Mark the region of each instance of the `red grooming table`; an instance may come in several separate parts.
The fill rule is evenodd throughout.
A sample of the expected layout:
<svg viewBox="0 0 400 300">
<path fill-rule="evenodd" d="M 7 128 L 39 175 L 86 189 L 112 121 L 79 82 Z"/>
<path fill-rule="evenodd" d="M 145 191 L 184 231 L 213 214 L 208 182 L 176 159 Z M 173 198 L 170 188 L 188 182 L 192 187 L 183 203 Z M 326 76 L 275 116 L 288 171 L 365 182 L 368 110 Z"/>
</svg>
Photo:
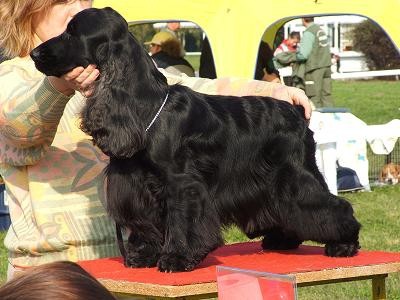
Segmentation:
<svg viewBox="0 0 400 300">
<path fill-rule="evenodd" d="M 333 258 L 323 255 L 324 248 L 313 246 L 300 246 L 297 250 L 274 251 L 263 251 L 259 242 L 248 242 L 223 246 L 209 254 L 203 262 L 194 270 L 190 272 L 174 273 L 161 273 L 155 268 L 125 268 L 120 257 L 78 262 L 81 266 L 98 279 L 112 292 L 140 296 L 149 296 L 168 299 L 187 297 L 191 299 L 203 299 L 207 297 L 213 297 L 217 296 L 216 273 L 216 266 L 221 265 L 250 270 L 281 274 L 288 274 L 295 275 L 298 287 L 339 282 L 372 279 L 373 299 L 385 299 L 386 295 L 385 286 L 385 278 L 391 273 L 400 272 L 400 253 L 377 251 L 361 251 L 356 256 L 347 258 Z"/>
</svg>

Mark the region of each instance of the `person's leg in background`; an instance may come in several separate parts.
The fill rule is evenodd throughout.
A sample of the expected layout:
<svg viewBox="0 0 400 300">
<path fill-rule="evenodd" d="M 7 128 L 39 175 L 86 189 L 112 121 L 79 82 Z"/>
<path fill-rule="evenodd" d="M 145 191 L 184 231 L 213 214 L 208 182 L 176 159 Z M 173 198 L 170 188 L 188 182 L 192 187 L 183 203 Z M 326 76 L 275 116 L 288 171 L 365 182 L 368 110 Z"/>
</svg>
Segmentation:
<svg viewBox="0 0 400 300">
<path fill-rule="evenodd" d="M 323 107 L 322 98 L 323 70 L 321 69 L 316 69 L 311 72 L 307 73 L 305 77 L 306 94 L 315 106 L 317 108 Z"/>
<path fill-rule="evenodd" d="M 322 105 L 325 107 L 333 107 L 333 99 L 331 94 L 332 92 L 332 85 L 331 72 L 332 74 L 330 67 L 327 67 L 321 70 L 325 71 L 323 72 L 322 87 L 322 93 L 321 97 Z"/>
</svg>

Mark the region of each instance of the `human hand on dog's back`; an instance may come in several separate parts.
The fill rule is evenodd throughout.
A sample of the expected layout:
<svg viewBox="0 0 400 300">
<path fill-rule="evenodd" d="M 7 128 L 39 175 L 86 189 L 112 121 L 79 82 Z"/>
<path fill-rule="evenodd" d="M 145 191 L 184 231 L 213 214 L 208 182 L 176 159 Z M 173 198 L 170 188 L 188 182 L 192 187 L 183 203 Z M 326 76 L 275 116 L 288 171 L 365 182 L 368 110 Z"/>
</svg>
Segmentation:
<svg viewBox="0 0 400 300">
<path fill-rule="evenodd" d="M 258 80 L 253 80 L 242 78 L 229 77 L 213 79 L 189 77 L 183 74 L 180 76 L 170 74 L 161 69 L 159 69 L 167 78 L 169 84 L 181 84 L 189 87 L 199 92 L 207 94 L 232 95 L 237 96 L 246 96 L 250 95 L 255 96 L 264 96 L 271 97 L 297 105 L 301 105 L 304 109 L 305 118 L 309 120 L 311 116 L 311 103 L 303 90 L 293 87 L 286 86 L 282 84 Z"/>
<path fill-rule="evenodd" d="M 305 117 L 308 121 L 311 117 L 311 113 L 312 109 L 311 107 L 311 103 L 306 95 L 304 91 L 298 88 L 282 85 L 278 84 L 280 85 L 275 87 L 271 96 L 278 99 L 283 100 L 295 105 L 299 105 L 303 106 L 304 110 Z"/>
</svg>

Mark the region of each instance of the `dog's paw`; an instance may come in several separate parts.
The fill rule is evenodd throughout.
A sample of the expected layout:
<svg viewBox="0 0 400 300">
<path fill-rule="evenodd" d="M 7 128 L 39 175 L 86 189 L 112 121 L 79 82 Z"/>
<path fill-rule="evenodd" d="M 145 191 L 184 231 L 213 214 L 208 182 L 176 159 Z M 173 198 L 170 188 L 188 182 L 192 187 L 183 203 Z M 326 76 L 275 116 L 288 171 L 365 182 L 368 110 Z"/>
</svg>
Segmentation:
<svg viewBox="0 0 400 300">
<path fill-rule="evenodd" d="M 336 257 L 349 257 L 353 256 L 358 253 L 358 249 L 360 249 L 360 246 L 358 242 L 353 242 L 355 243 L 330 243 L 325 245 L 325 253 L 327 256 Z"/>
<path fill-rule="evenodd" d="M 155 257 L 141 257 L 137 255 L 137 253 L 136 253 L 132 255 L 130 255 L 128 254 L 126 258 L 125 265 L 126 267 L 135 268 L 146 268 L 155 267 L 157 262 L 157 258 Z"/>
<path fill-rule="evenodd" d="M 148 245 L 145 244 L 140 247 L 131 247 L 133 246 L 128 247 L 127 252 L 125 263 L 125 266 L 134 268 L 155 267 L 157 263 L 159 257 L 159 253 L 152 247 Z"/>
<path fill-rule="evenodd" d="M 167 255 L 165 254 L 161 256 L 157 263 L 157 266 L 160 272 L 177 272 L 190 271 L 194 269 L 198 262 L 192 261 L 181 255 L 174 253 L 172 253 Z"/>
</svg>

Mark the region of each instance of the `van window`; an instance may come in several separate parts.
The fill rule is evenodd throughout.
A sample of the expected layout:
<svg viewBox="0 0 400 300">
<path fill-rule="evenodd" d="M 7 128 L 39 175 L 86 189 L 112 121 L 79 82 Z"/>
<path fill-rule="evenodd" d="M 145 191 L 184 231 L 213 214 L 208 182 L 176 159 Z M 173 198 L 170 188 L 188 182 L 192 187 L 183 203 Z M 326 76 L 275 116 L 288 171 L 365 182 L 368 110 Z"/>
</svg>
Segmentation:
<svg viewBox="0 0 400 300">
<path fill-rule="evenodd" d="M 166 31 L 174 35 L 180 42 L 184 52 L 184 59 L 186 59 L 194 69 L 196 77 L 197 76 L 212 78 L 216 78 L 216 74 L 212 52 L 212 49 L 205 32 L 195 23 L 187 21 L 175 20 L 171 21 L 167 20 L 161 20 L 156 22 L 136 23 L 129 24 L 129 29 L 138 41 L 144 45 L 150 52 L 149 45 L 156 33 L 163 31 Z"/>
<path fill-rule="evenodd" d="M 400 74 L 395 74 L 384 70 L 400 69 L 400 56 L 398 50 L 390 38 L 382 28 L 375 22 L 367 17 L 356 15 L 337 15 L 333 16 L 319 16 L 314 18 L 314 22 L 321 26 L 327 35 L 332 59 L 332 78 L 357 78 L 357 73 L 361 78 L 366 76 L 363 72 L 374 71 L 382 71 L 377 73 L 370 73 L 376 76 L 385 76 L 385 74 L 391 74 L 391 76 L 399 76 Z M 284 68 L 280 64 L 273 63 L 274 57 L 274 53 L 277 49 L 292 50 L 281 46 L 284 41 L 290 44 L 288 41 L 291 33 L 296 32 L 300 33 L 300 40 L 305 30 L 300 17 L 296 17 L 285 23 L 276 30 L 274 26 L 269 26 L 265 31 L 264 36 L 260 38 L 260 48 L 257 59 L 254 78 L 260 80 L 267 70 L 270 72 L 275 66 L 280 76 L 286 77 L 290 76 L 290 68 Z M 275 36 L 272 42 L 266 42 L 265 36 Z M 262 51 L 261 47 L 263 43 L 267 43 L 267 48 L 264 44 Z"/>
</svg>

